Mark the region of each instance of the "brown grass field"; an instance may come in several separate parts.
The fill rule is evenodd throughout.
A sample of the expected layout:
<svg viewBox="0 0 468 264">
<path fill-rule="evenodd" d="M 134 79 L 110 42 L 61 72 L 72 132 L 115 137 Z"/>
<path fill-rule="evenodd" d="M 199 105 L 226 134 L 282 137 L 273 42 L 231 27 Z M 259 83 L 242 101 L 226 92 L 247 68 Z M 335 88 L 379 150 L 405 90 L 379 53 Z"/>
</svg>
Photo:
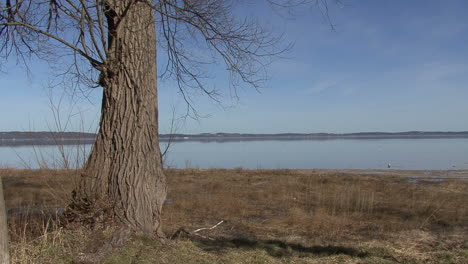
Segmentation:
<svg viewBox="0 0 468 264">
<path fill-rule="evenodd" d="M 169 192 L 163 213 L 163 221 L 166 234 L 170 235 L 183 226 L 185 230 L 194 230 L 201 227 L 210 227 L 223 220 L 222 224 L 213 229 L 199 232 L 200 236 L 182 236 L 167 243 L 136 237 L 128 244 L 105 259 L 103 263 L 468 263 L 468 184 L 466 172 L 448 171 L 423 171 L 279 170 L 167 169 L 166 173 L 169 185 Z M 92 247 L 95 236 L 89 229 L 65 230 L 57 225 L 52 212 L 57 208 L 65 207 L 79 171 L 0 169 L 0 175 L 3 179 L 6 203 L 9 210 L 9 223 L 13 263 L 72 263 L 72 258 Z M 436 176 L 446 180 L 434 180 Z"/>
</svg>

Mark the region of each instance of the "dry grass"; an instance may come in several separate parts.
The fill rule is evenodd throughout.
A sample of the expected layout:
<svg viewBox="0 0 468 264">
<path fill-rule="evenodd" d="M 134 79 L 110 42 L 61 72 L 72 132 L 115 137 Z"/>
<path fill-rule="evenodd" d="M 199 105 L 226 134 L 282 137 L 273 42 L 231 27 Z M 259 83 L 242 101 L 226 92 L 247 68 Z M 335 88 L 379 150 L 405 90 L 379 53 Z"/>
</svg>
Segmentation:
<svg viewBox="0 0 468 264">
<path fill-rule="evenodd" d="M 36 208 L 41 207 L 58 208 L 63 207 L 68 203 L 70 194 L 78 179 L 79 171 L 73 170 L 48 170 L 50 169 L 32 170 L 0 169 L 0 175 L 3 179 L 4 185 L 4 192 L 7 208 L 22 208 L 27 207 Z"/>
<path fill-rule="evenodd" d="M 206 234 L 216 239 L 215 242 L 183 240 L 169 247 L 137 238 L 128 246 L 109 258 L 106 263 L 131 263 L 135 257 L 138 263 L 379 263 L 409 262 L 420 263 L 468 263 L 468 182 L 458 181 L 408 183 L 407 177 L 381 174 L 374 175 L 325 170 L 308 171 L 288 170 L 228 170 L 216 169 L 208 170 L 186 169 L 182 170 L 167 170 L 169 189 L 168 199 L 163 212 L 164 229 L 169 235 L 182 226 L 189 230 L 213 225 L 221 220 L 227 221 Z M 33 221 L 23 216 L 10 218 L 10 229 L 12 234 L 13 258 L 20 259 L 27 255 L 36 257 L 27 261 L 14 263 L 66 263 L 85 246 L 88 236 L 87 231 L 65 231 L 54 227 L 49 215 L 40 221 Z M 67 202 L 67 195 L 73 187 L 76 172 L 47 170 L 0 170 L 4 183 L 7 207 L 14 208 L 23 206 L 38 207 L 64 207 Z M 159 252 L 158 258 L 150 252 Z"/>
<path fill-rule="evenodd" d="M 266 234 L 266 239 L 293 235 L 298 236 L 320 238 L 326 241 L 339 241 L 343 239 L 356 239 L 382 236 L 390 232 L 418 229 L 425 230 L 452 229 L 468 227 L 468 207 L 463 205 L 468 204 L 468 184 L 464 182 L 446 182 L 434 184 L 412 184 L 407 182 L 405 178 L 385 175 L 354 175 L 333 171 L 315 171 L 273 170 L 267 171 L 249 170 L 168 170 L 169 187 L 169 202 L 164 211 L 164 219 L 169 230 L 191 223 L 195 226 L 210 224 L 225 219 L 245 233 Z"/>
</svg>

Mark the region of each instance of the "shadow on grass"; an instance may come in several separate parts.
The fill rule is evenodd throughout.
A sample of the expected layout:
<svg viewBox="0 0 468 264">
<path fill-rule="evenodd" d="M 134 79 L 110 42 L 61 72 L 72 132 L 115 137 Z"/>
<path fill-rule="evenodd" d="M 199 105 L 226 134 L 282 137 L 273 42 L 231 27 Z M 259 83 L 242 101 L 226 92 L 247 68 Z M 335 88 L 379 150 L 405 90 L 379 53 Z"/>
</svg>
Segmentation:
<svg viewBox="0 0 468 264">
<path fill-rule="evenodd" d="M 249 250 L 265 250 L 270 256 L 279 258 L 296 256 L 305 257 L 313 255 L 318 256 L 345 255 L 362 258 L 369 256 L 368 253 L 351 247 L 335 246 L 330 245 L 328 246 L 318 246 L 306 247 L 300 244 L 288 243 L 277 240 L 264 240 L 266 241 L 259 240 L 243 239 L 236 238 L 238 239 L 225 239 L 207 240 L 197 239 L 195 242 L 197 246 L 206 251 L 213 252 L 217 252 L 221 253 L 225 250 L 231 248 L 235 248 Z"/>
</svg>

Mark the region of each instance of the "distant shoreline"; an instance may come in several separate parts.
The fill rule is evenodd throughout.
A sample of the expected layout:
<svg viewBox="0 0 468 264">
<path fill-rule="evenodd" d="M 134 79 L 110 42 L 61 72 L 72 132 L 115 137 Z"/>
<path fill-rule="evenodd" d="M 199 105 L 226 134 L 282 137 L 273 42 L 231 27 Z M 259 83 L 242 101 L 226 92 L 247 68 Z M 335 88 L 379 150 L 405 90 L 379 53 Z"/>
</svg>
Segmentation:
<svg viewBox="0 0 468 264">
<path fill-rule="evenodd" d="M 235 133 L 213 133 L 191 134 L 160 134 L 160 142 L 186 142 L 223 142 L 256 141 L 272 141 L 314 140 L 361 139 L 399 139 L 448 138 L 468 138 L 468 131 L 450 132 L 433 132 L 410 131 L 406 132 L 370 132 L 348 133 L 289 133 L 267 134 Z M 11 132 L 0 132 L 0 146 L 17 146 L 40 145 L 70 145 L 91 144 L 94 142 L 96 134 L 92 133 L 70 132 L 22 132 L 15 131 Z"/>
</svg>

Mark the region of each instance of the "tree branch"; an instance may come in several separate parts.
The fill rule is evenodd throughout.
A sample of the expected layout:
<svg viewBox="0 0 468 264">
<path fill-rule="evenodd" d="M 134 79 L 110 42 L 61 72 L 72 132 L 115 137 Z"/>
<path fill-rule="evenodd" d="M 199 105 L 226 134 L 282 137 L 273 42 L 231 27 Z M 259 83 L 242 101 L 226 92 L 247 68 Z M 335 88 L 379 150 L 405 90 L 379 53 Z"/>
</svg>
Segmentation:
<svg viewBox="0 0 468 264">
<path fill-rule="evenodd" d="M 101 65 L 104 63 L 93 58 L 88 54 L 74 45 L 56 36 L 38 28 L 26 23 L 15 21 L 13 22 L 0 23 L 0 26 L 20 26 L 28 29 L 40 34 L 44 36 L 55 40 L 66 46 L 80 55 L 87 59 L 91 64 L 91 65 L 97 69 L 101 69 Z"/>
</svg>

